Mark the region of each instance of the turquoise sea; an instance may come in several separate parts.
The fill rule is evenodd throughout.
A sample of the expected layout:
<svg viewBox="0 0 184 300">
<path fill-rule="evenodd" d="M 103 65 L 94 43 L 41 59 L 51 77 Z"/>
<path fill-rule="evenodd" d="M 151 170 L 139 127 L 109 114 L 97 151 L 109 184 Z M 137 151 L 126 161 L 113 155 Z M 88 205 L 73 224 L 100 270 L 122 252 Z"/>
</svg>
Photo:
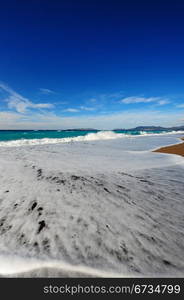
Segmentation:
<svg viewBox="0 0 184 300">
<path fill-rule="evenodd" d="M 21 140 L 42 139 L 46 139 L 44 138 L 50 139 L 54 139 L 71 138 L 80 136 L 84 136 L 90 133 L 96 133 L 101 131 L 99 130 L 36 130 L 0 130 L 0 141 L 10 141 Z M 113 132 L 120 134 L 118 133 L 129 135 L 137 135 L 156 134 L 163 133 L 163 131 L 146 131 L 124 130 L 114 130 Z M 169 131 L 164 131 L 164 133 L 170 131 L 168 130 Z"/>
</svg>

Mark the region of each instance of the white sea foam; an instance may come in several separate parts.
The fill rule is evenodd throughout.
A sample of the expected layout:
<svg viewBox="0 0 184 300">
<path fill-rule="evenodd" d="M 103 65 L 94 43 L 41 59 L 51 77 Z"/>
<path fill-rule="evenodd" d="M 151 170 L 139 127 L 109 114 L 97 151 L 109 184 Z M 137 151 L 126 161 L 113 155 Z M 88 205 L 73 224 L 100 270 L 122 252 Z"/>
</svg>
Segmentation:
<svg viewBox="0 0 184 300">
<path fill-rule="evenodd" d="M 124 277 L 121 273 L 117 273 L 110 271 L 109 272 L 101 270 L 98 269 L 80 265 L 78 266 L 72 265 L 56 260 L 50 260 L 46 261 L 34 258 L 21 257 L 12 255 L 0 255 L 0 272 L 1 276 L 9 275 L 10 276 L 16 274 L 32 271 L 38 272 L 43 268 L 53 268 L 57 271 L 61 270 L 60 271 L 65 273 L 66 274 L 80 274 L 84 276 L 85 275 L 100 277 Z"/>
<path fill-rule="evenodd" d="M 158 136 L 163 135 L 179 134 L 184 134 L 184 131 L 173 131 L 167 132 L 169 131 L 163 131 L 159 133 L 150 133 L 146 131 L 140 131 L 140 135 L 149 136 L 153 136 L 158 135 L 156 136 L 160 135 Z"/>
<path fill-rule="evenodd" d="M 72 137 L 62 138 L 52 138 L 32 139 L 24 139 L 8 141 L 4 141 L 0 142 L 0 147 L 13 147 L 34 145 L 55 144 L 66 143 L 77 142 L 94 141 L 101 140 L 108 140 L 122 138 L 132 137 L 151 136 L 169 135 L 174 134 L 184 134 L 184 131 L 176 131 L 157 133 L 151 133 L 144 131 L 140 131 L 140 135 L 136 135 L 121 133 L 117 133 L 113 131 L 100 131 L 96 133 L 88 133 L 87 135 L 83 136 Z"/>
<path fill-rule="evenodd" d="M 1 178 L 0 201 L 1 236 L 0 243 L 0 276 L 21 276 L 22 272 L 29 271 L 30 276 L 49 276 L 53 274 L 61 276 L 88 276 L 119 277 L 129 275 L 134 276 L 153 276 L 157 273 L 162 276 L 178 276 L 184 273 L 183 250 L 183 198 L 184 188 L 183 158 L 179 156 L 149 152 L 150 149 L 166 144 L 177 142 L 179 135 L 123 138 L 99 142 L 88 143 L 62 144 L 62 148 L 56 144 L 47 146 L 31 147 L 0 148 L 0 170 Z M 46 225 L 38 232 L 40 224 L 43 220 Z M 56 268 L 45 272 L 42 268 Z"/>
</svg>

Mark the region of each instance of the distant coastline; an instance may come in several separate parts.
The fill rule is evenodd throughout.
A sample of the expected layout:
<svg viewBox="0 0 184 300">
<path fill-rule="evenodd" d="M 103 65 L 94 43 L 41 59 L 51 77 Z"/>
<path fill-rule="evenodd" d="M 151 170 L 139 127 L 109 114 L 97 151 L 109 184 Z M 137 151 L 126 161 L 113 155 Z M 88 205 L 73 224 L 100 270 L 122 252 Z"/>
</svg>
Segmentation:
<svg viewBox="0 0 184 300">
<path fill-rule="evenodd" d="M 171 130 L 175 131 L 184 130 L 184 126 L 183 125 L 181 126 L 170 127 L 154 126 L 140 126 L 128 129 L 114 129 L 114 131 L 123 131 L 121 130 L 126 131 L 164 131 Z"/>
<path fill-rule="evenodd" d="M 59 129 L 61 128 L 55 129 L 0 129 L 0 131 L 38 131 L 76 131 L 105 131 L 109 130 L 114 131 L 166 131 L 170 130 L 177 131 L 184 130 L 184 125 L 180 125 L 182 126 L 165 127 L 159 126 L 139 126 L 132 128 L 122 128 L 108 129 L 104 129 L 86 128 L 77 128 Z"/>
</svg>

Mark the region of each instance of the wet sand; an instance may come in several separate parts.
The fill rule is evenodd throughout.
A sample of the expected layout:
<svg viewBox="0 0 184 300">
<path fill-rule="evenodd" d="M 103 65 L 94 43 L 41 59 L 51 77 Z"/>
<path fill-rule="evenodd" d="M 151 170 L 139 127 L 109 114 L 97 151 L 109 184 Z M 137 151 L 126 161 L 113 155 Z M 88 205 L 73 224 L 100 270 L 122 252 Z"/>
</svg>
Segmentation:
<svg viewBox="0 0 184 300">
<path fill-rule="evenodd" d="M 184 142 L 179 144 L 178 144 L 165 147 L 163 147 L 153 151 L 154 152 L 166 153 L 171 154 L 176 154 L 182 156 L 184 156 Z M 181 140 L 184 140 L 184 138 L 181 138 Z"/>
</svg>

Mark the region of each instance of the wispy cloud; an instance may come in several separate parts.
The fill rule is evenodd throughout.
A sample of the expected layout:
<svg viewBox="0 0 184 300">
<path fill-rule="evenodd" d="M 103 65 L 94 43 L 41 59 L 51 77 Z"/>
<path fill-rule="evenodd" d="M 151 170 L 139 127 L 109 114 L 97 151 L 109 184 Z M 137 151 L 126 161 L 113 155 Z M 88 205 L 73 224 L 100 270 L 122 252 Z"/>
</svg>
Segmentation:
<svg viewBox="0 0 184 300">
<path fill-rule="evenodd" d="M 55 92 L 53 90 L 45 88 L 41 88 L 39 89 L 42 94 L 46 94 L 47 95 L 51 94 L 55 94 Z"/>
<path fill-rule="evenodd" d="M 156 103 L 159 105 L 165 105 L 170 103 L 170 101 L 166 99 L 165 100 L 163 99 L 164 100 L 160 100 Z"/>
<path fill-rule="evenodd" d="M 176 105 L 176 107 L 180 108 L 184 108 L 184 104 L 180 104 Z"/>
<path fill-rule="evenodd" d="M 85 105 L 88 106 L 92 105 L 98 107 L 98 108 L 108 104 L 111 103 L 113 104 L 114 103 L 118 100 L 122 99 L 123 95 L 124 97 L 124 92 L 122 91 L 117 91 L 119 92 L 109 93 L 102 93 L 94 95 L 90 98 L 85 101 Z"/>
<path fill-rule="evenodd" d="M 63 112 L 77 113 L 83 111 L 94 111 L 97 109 L 95 107 L 81 106 L 77 108 L 68 108 L 63 110 Z"/>
<path fill-rule="evenodd" d="M 76 113 L 80 111 L 79 109 L 72 108 L 68 108 L 62 111 L 67 112 Z"/>
<path fill-rule="evenodd" d="M 106 105 L 106 103 L 110 103 L 114 105 L 113 97 L 99 96 L 96 101 L 78 103 L 78 106 L 74 105 L 68 105 L 54 112 L 54 110 L 44 110 L 48 108 L 53 108 L 53 104 L 49 103 L 35 103 L 29 99 L 24 97 L 5 84 L 0 82 L 0 90 L 4 98 L 3 100 L 9 109 L 5 110 L 4 105 L 3 106 L 3 110 L 0 111 L 0 129 L 52 129 L 81 128 L 88 127 L 102 129 L 125 128 L 130 128 L 141 125 L 157 125 L 166 126 L 179 125 L 183 122 L 184 104 L 181 103 L 175 104 L 182 109 L 176 111 L 163 109 L 159 106 L 169 103 L 169 99 L 162 97 L 130 97 L 124 98 L 120 97 L 122 103 L 128 104 L 135 103 L 151 103 L 152 105 L 145 105 L 144 109 L 138 107 L 130 106 L 123 106 L 122 111 L 110 111 Z M 104 105 L 100 106 L 100 99 Z M 69 112 L 65 116 L 64 112 Z M 115 103 L 117 103 L 118 94 Z"/>
<path fill-rule="evenodd" d="M 9 109 L 13 109 L 18 112 L 21 113 L 25 113 L 30 109 L 45 109 L 52 108 L 53 106 L 53 104 L 49 103 L 34 103 L 28 99 L 16 92 L 11 88 L 7 85 L 3 83 L 0 83 L 0 89 L 8 94 L 8 96 L 3 100 L 8 103 L 7 104 Z"/>
<path fill-rule="evenodd" d="M 97 99 L 95 98 L 91 98 L 87 101 L 90 103 L 96 103 L 97 101 Z"/>
<path fill-rule="evenodd" d="M 94 111 L 97 109 L 94 107 L 80 106 L 80 109 L 86 111 Z"/>
<path fill-rule="evenodd" d="M 120 100 L 119 102 L 125 104 L 129 104 L 146 103 L 155 103 L 159 105 L 164 105 L 169 103 L 170 101 L 167 99 L 160 97 L 144 97 L 134 96 L 130 96 L 132 97 L 127 97 Z"/>
<path fill-rule="evenodd" d="M 70 117 L 58 116 L 56 114 L 47 112 L 43 113 L 35 113 L 31 115 L 25 115 L 14 112 L 0 112 L 0 129 L 56 129 L 79 128 L 94 128 L 103 129 L 126 128 L 130 128 L 142 125 L 170 126 L 179 125 L 183 124 L 183 112 L 174 112 L 156 111 L 158 110 L 150 111 L 147 110 L 143 111 L 138 110 L 130 111 L 127 110 L 122 112 L 103 115 L 87 116 L 74 116 Z"/>
</svg>

